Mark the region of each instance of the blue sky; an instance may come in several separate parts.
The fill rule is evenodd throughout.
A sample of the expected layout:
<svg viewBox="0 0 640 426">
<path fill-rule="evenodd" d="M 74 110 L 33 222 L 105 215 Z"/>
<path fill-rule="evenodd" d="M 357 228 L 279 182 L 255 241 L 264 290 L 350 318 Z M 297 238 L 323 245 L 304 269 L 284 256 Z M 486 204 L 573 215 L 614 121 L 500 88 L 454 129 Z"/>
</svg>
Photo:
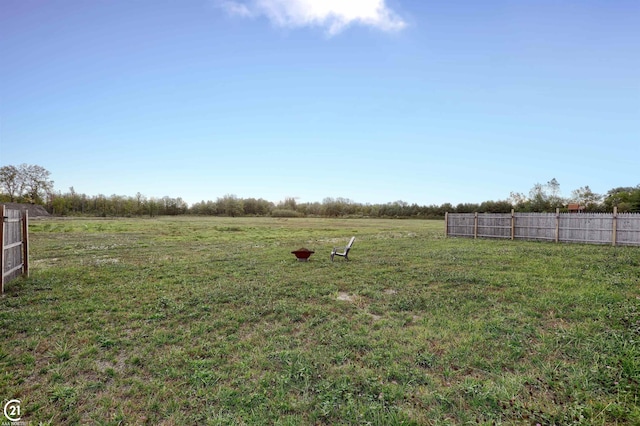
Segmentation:
<svg viewBox="0 0 640 426">
<path fill-rule="evenodd" d="M 78 193 L 183 197 L 189 204 L 233 194 L 243 198 L 264 198 L 275 202 L 294 196 L 301 202 L 320 201 L 326 197 L 345 197 L 361 203 L 382 203 L 400 200 L 423 205 L 507 199 L 511 191 L 527 193 L 533 185 L 557 178 L 564 196 L 585 185 L 601 194 L 614 187 L 640 184 L 640 3 L 636 0 L 490 0 L 486 1 L 370 0 L 112 0 L 1 0 L 0 5 L 0 165 L 37 164 L 49 169 L 57 191 L 67 192 L 72 185 Z"/>
</svg>

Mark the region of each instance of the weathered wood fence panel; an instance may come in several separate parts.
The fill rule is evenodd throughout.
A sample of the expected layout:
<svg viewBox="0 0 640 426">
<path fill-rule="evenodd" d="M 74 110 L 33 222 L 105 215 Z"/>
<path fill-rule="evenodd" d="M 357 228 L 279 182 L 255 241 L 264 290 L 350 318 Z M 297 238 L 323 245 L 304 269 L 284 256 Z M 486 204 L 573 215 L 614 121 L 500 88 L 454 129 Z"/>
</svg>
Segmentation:
<svg viewBox="0 0 640 426">
<path fill-rule="evenodd" d="M 556 241 L 556 217 L 552 214 L 546 214 L 542 215 L 534 213 L 514 213 L 515 220 L 514 239 L 552 241 Z"/>
<path fill-rule="evenodd" d="M 570 242 L 600 244 L 612 244 L 613 220 L 613 215 L 609 214 L 593 214 L 589 213 L 571 214 L 566 213 L 559 215 L 559 241 L 564 242 Z"/>
<path fill-rule="evenodd" d="M 452 236 L 474 236 L 474 226 L 475 228 L 474 213 L 461 213 L 459 214 L 455 214 L 455 220 L 451 221 L 449 226 L 447 228 L 447 235 Z M 445 216 L 451 215 L 449 212 Z"/>
<path fill-rule="evenodd" d="M 619 214 L 614 210 L 614 214 L 590 213 L 525 213 L 490 214 L 466 213 L 459 214 L 447 213 L 445 217 L 446 236 L 455 236 L 476 238 L 481 237 L 489 238 L 518 239 L 578 243 L 640 246 L 640 213 L 627 213 Z"/>
<path fill-rule="evenodd" d="M 618 215 L 616 223 L 616 245 L 640 245 L 640 214 L 623 213 Z"/>
<path fill-rule="evenodd" d="M 4 293 L 4 285 L 16 277 L 23 275 L 28 275 L 28 211 L 23 211 L 10 209 L 6 209 L 4 205 L 0 205 L 0 294 Z"/>
<path fill-rule="evenodd" d="M 508 239 L 511 238 L 512 217 L 511 214 L 479 214 L 477 217 L 477 237 L 498 238 L 504 238 Z"/>
</svg>

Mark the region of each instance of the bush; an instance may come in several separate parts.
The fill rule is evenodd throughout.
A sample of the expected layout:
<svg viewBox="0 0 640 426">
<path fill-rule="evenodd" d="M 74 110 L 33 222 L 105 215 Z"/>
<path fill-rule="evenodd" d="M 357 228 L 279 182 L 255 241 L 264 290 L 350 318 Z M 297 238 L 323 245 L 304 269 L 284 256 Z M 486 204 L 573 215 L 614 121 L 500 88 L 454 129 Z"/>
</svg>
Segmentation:
<svg viewBox="0 0 640 426">
<path fill-rule="evenodd" d="M 299 213 L 295 211 L 288 209 L 274 209 L 271 213 L 272 218 L 273 217 L 284 217 L 288 218 L 301 217 L 303 216 Z"/>
</svg>

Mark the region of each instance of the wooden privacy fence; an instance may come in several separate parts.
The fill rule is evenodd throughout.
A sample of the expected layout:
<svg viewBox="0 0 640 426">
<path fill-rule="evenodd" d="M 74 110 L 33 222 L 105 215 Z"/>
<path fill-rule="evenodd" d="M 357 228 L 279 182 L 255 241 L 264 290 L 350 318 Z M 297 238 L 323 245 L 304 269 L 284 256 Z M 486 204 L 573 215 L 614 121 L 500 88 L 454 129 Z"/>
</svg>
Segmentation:
<svg viewBox="0 0 640 426">
<path fill-rule="evenodd" d="M 536 240 L 560 242 L 640 246 L 640 213 L 620 213 L 614 208 L 614 213 L 560 213 L 558 209 L 555 213 L 517 213 L 513 212 L 504 214 L 487 213 L 483 214 L 473 213 L 445 213 L 446 236 Z"/>
<path fill-rule="evenodd" d="M 28 211 L 23 211 L 10 209 L 6 209 L 4 205 L 0 205 L 0 242 L 1 246 L 0 255 L 0 294 L 4 293 L 4 284 L 21 275 L 28 275 Z"/>
</svg>

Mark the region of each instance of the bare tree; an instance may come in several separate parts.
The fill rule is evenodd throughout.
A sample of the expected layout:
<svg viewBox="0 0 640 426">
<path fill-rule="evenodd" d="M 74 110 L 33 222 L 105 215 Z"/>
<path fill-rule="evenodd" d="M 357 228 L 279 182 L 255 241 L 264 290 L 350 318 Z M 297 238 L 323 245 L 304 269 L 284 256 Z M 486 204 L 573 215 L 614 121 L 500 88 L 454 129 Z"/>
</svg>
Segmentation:
<svg viewBox="0 0 640 426">
<path fill-rule="evenodd" d="M 37 203 L 43 203 L 46 198 L 50 198 L 53 190 L 53 182 L 50 178 L 50 172 L 43 167 L 38 165 L 21 164 L 20 166 L 5 166 L 0 169 L 0 188 L 8 194 L 11 201 L 27 201 Z"/>
<path fill-rule="evenodd" d="M 8 195 L 11 202 L 16 202 L 17 200 L 22 194 L 24 183 L 19 169 L 12 165 L 7 166 L 0 167 L 0 189 Z"/>
<path fill-rule="evenodd" d="M 51 194 L 53 190 L 53 182 L 50 178 L 50 172 L 43 167 L 38 165 L 31 165 L 23 164 L 19 166 L 20 173 L 23 177 L 24 181 L 24 187 L 25 195 L 30 202 L 39 203 L 43 203 Z"/>
<path fill-rule="evenodd" d="M 602 196 L 593 192 L 588 185 L 572 191 L 572 201 L 574 201 L 585 207 L 589 208 L 598 204 L 599 204 L 602 199 Z"/>
<path fill-rule="evenodd" d="M 546 187 L 549 192 L 548 197 L 548 201 L 551 208 L 556 208 L 561 207 L 565 204 L 565 200 L 561 197 L 560 192 L 560 183 L 555 179 L 557 178 L 552 178 L 548 183 L 547 181 Z"/>
</svg>

